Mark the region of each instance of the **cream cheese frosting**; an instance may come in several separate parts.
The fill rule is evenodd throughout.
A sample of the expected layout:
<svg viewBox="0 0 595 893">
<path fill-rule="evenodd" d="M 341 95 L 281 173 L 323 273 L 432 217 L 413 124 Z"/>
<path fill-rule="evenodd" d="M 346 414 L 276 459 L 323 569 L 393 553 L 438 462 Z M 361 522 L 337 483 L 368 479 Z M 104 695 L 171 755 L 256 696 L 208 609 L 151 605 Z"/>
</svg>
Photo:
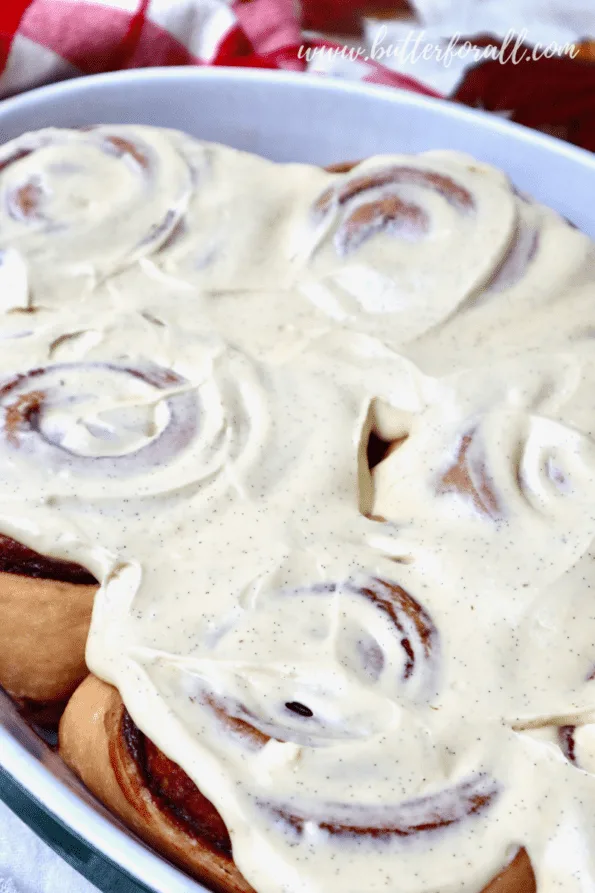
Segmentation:
<svg viewBox="0 0 595 893">
<path fill-rule="evenodd" d="M 43 553 L 83 564 L 100 580 L 86 656 L 91 671 L 117 687 L 136 725 L 189 775 L 226 821 L 237 866 L 258 893 L 478 893 L 523 846 L 530 856 L 540 893 L 581 893 L 595 885 L 595 602 L 593 597 L 595 518 L 595 255 L 592 243 L 558 215 L 517 192 L 504 174 L 454 151 L 372 158 L 341 175 L 304 165 L 281 165 L 162 129 L 113 126 L 80 131 L 44 130 L 0 147 L 0 531 Z M 372 433 L 394 446 L 372 471 L 365 452 Z"/>
</svg>

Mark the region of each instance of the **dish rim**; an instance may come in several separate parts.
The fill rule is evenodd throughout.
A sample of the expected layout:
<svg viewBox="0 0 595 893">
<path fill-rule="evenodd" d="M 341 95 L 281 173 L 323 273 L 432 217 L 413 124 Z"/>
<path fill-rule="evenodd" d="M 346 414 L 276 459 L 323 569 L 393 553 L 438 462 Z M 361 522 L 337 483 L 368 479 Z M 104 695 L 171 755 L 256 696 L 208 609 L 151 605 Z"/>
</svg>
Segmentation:
<svg viewBox="0 0 595 893">
<path fill-rule="evenodd" d="M 39 86 L 23 93 L 0 99 L 0 120 L 15 110 L 25 109 L 62 94 L 75 94 L 98 89 L 120 81 L 171 81 L 192 79 L 234 82 L 252 81 L 264 84 L 276 81 L 306 89 L 329 89 L 336 92 L 383 98 L 395 105 L 424 108 L 433 114 L 468 122 L 481 121 L 491 130 L 516 137 L 529 145 L 545 148 L 592 167 L 595 171 L 595 154 L 553 136 L 512 121 L 496 113 L 470 107 L 450 100 L 433 97 L 400 88 L 334 78 L 308 73 L 228 66 L 171 66 L 133 69 L 68 78 L 51 84 Z"/>
</svg>

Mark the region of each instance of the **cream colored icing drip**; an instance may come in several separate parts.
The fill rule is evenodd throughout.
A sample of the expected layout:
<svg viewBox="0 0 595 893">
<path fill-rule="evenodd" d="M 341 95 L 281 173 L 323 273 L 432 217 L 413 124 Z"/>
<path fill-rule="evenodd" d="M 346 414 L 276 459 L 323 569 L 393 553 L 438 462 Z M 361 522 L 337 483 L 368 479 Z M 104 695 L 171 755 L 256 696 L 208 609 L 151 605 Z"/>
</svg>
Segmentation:
<svg viewBox="0 0 595 893">
<path fill-rule="evenodd" d="M 190 775 L 227 822 L 238 867 L 259 893 L 479 892 L 523 845 L 532 859 L 540 893 L 586 891 L 595 884 L 593 813 L 595 806 L 595 603 L 592 592 L 595 526 L 595 279 L 593 244 L 556 215 L 515 193 L 503 174 L 451 151 L 370 159 L 345 176 L 302 165 L 280 165 L 164 130 L 103 126 L 88 132 L 42 131 L 0 148 L 0 414 L 0 529 L 41 552 L 80 562 L 101 580 L 86 657 L 92 671 L 117 686 L 137 726 Z M 389 440 L 407 437 L 369 476 L 364 453 L 370 429 Z"/>
</svg>

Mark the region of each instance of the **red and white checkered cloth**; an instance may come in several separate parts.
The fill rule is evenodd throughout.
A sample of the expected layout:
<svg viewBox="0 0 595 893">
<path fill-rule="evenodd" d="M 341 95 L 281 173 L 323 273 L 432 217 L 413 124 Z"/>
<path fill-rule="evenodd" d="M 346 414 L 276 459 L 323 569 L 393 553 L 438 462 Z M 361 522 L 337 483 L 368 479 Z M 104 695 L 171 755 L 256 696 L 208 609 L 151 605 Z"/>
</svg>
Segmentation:
<svg viewBox="0 0 595 893">
<path fill-rule="evenodd" d="M 79 75 L 129 68 L 175 65 L 225 65 L 276 68 L 302 71 L 312 67 L 319 73 L 398 87 L 432 95 L 432 90 L 413 79 L 390 70 L 372 61 L 354 61 L 327 53 L 309 64 L 300 48 L 305 46 L 301 28 L 299 3 L 294 0 L 0 0 L 0 98 L 46 83 Z"/>
<path fill-rule="evenodd" d="M 419 76 L 427 80 L 426 85 L 402 71 L 387 68 L 370 58 L 329 52 L 335 45 L 321 40 L 309 42 L 302 32 L 302 21 L 324 27 L 328 16 L 328 30 L 333 31 L 333 20 L 345 23 L 370 4 L 370 0 L 0 0 L 0 99 L 42 84 L 79 75 L 129 68 L 171 65 L 228 65 L 304 71 L 395 87 L 435 96 L 429 69 L 419 64 Z M 486 109 L 595 151 L 595 42 L 584 44 L 579 58 L 544 57 L 530 65 L 518 65 L 513 59 L 502 65 L 500 61 L 466 62 L 459 81 L 449 98 L 467 105 Z M 515 0 L 514 10 L 522 4 L 529 24 L 529 9 L 550 9 L 549 31 L 538 30 L 539 18 L 531 19 L 534 38 L 559 36 L 561 42 L 595 36 L 594 0 Z M 468 0 L 464 8 L 475 12 L 469 35 L 479 46 L 500 45 L 512 14 L 510 0 Z M 460 0 L 409 0 L 409 9 L 415 9 L 425 39 L 445 44 L 462 26 L 456 17 L 444 22 L 445 9 L 460 14 Z M 407 0 L 385 0 L 393 9 L 407 9 Z M 584 9 L 583 17 L 571 16 L 571 4 Z M 498 28 L 486 13 L 499 9 Z M 396 22 L 391 26 L 393 33 L 410 25 Z M 303 50 L 321 47 L 327 51 L 308 55 Z M 563 18 L 569 28 L 560 28 Z"/>
</svg>

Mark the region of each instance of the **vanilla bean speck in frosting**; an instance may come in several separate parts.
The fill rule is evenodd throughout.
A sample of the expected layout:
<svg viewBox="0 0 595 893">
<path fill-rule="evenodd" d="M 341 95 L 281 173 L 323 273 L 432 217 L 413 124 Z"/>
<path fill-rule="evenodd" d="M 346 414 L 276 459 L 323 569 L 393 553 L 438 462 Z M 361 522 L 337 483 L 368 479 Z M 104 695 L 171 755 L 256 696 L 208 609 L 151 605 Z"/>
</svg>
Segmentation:
<svg viewBox="0 0 595 893">
<path fill-rule="evenodd" d="M 258 893 L 478 893 L 524 848 L 531 860 L 540 893 L 581 893 L 595 885 L 595 351 L 595 255 L 592 243 L 563 219 L 518 193 L 502 173 L 453 151 L 371 158 L 344 174 L 271 162 L 162 129 L 102 126 L 84 131 L 44 130 L 0 147 L 0 532 L 44 554 L 82 564 L 100 581 L 86 657 L 92 671 L 117 687 L 137 727 L 188 774 L 225 820 L 238 868 Z M 371 436 L 385 443 L 384 458 L 372 468 L 366 453 Z"/>
</svg>

